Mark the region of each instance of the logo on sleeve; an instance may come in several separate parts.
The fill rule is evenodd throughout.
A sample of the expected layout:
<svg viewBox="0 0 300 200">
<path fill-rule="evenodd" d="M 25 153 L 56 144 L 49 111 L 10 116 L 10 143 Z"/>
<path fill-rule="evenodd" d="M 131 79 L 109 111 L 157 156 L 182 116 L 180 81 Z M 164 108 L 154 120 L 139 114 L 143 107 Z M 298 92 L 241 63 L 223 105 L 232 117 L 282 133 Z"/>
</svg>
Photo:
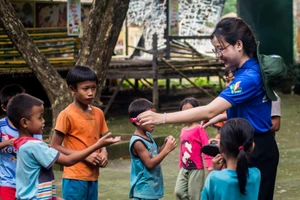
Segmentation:
<svg viewBox="0 0 300 200">
<path fill-rule="evenodd" d="M 234 84 L 230 85 L 230 89 L 232 94 L 242 93 L 240 92 L 242 92 L 242 88 L 240 86 L 241 81 L 239 81 Z"/>
</svg>

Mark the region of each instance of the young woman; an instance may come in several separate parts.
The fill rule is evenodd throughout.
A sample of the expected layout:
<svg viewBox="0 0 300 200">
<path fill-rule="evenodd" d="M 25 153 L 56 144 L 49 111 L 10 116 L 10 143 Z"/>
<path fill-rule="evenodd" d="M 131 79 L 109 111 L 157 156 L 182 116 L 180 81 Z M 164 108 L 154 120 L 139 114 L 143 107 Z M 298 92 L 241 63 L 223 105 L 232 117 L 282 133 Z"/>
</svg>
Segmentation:
<svg viewBox="0 0 300 200">
<path fill-rule="evenodd" d="M 143 113 L 138 116 L 139 121 L 144 124 L 163 124 L 184 123 L 209 119 L 226 110 L 227 118 L 243 118 L 248 120 L 254 128 L 254 141 L 256 146 L 251 156 L 251 164 L 260 170 L 262 178 L 259 195 L 259 200 L 272 200 L 273 198 L 277 167 L 279 158 L 279 154 L 276 142 L 273 135 L 269 130 L 272 125 L 271 118 L 271 100 L 267 98 L 260 72 L 260 67 L 257 59 L 256 52 L 257 44 L 251 28 L 241 18 L 225 18 L 219 22 L 211 36 L 212 43 L 215 48 L 214 51 L 222 63 L 227 67 L 236 67 L 235 78 L 232 82 L 219 96 L 206 106 L 202 106 L 183 111 L 165 114 L 161 114 L 148 111 Z"/>
</svg>

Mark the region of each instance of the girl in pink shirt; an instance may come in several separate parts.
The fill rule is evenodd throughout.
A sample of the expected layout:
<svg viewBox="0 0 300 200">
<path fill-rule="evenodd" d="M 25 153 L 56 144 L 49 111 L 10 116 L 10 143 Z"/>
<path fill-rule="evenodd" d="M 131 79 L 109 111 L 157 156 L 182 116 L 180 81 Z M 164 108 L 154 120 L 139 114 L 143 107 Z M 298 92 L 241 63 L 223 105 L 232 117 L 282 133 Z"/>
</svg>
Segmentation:
<svg viewBox="0 0 300 200">
<path fill-rule="evenodd" d="M 200 198 L 199 194 L 202 190 L 204 184 L 205 178 L 205 174 L 204 167 L 208 168 L 210 172 L 212 169 L 212 157 L 205 155 L 203 160 L 201 148 L 208 143 L 209 138 L 206 132 L 196 121 L 192 123 L 188 123 L 181 131 L 180 140 L 180 148 L 179 165 L 180 171 L 178 175 L 175 190 L 176 200 L 183 200 L 187 199 L 192 200 L 199 200 Z M 180 106 L 180 110 L 185 110 L 199 106 L 198 101 L 194 98 L 186 98 L 181 102 Z M 205 163 L 202 161 L 205 160 Z"/>
</svg>

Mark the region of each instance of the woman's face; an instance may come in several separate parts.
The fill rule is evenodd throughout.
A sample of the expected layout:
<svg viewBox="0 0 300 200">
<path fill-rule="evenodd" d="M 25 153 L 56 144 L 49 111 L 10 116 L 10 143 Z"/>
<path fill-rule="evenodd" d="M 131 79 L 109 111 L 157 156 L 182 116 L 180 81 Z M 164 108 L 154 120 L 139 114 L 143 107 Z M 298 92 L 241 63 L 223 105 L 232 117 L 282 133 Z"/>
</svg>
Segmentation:
<svg viewBox="0 0 300 200">
<path fill-rule="evenodd" d="M 232 45 L 227 42 L 223 40 L 221 41 L 219 40 L 215 37 L 213 37 L 213 39 L 211 41 L 215 49 L 214 50 L 218 59 L 227 67 L 231 66 L 236 68 L 240 67 L 241 59 L 242 55 L 241 53 L 242 51 L 239 47 L 238 49 L 238 45 Z"/>
</svg>

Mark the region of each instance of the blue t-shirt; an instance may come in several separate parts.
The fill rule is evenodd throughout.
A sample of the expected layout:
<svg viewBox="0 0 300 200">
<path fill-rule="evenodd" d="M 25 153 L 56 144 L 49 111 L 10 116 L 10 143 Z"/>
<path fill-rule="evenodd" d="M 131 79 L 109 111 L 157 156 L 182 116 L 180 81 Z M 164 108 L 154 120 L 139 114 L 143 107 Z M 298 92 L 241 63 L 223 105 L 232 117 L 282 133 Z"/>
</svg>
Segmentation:
<svg viewBox="0 0 300 200">
<path fill-rule="evenodd" d="M 257 200 L 259 191 L 260 183 L 261 179 L 260 172 L 257 168 L 249 168 L 249 174 L 246 185 L 246 196 L 241 193 L 240 192 L 236 171 L 228 169 L 219 170 L 215 170 L 210 172 L 206 180 L 205 185 L 201 193 L 201 199 L 204 200 Z"/>
<path fill-rule="evenodd" d="M 15 188 L 16 186 L 15 180 L 16 174 L 16 150 L 12 147 L 14 146 L 7 146 L 1 149 L 0 150 L 0 186 L 3 186 Z M 18 138 L 19 136 L 18 130 L 13 127 L 9 125 L 7 117 L 0 119 L 0 142 L 1 142 L 15 138 Z M 42 135 L 35 135 L 35 138 L 42 140 Z"/>
<path fill-rule="evenodd" d="M 158 155 L 158 147 L 153 138 L 151 134 L 147 132 L 147 136 L 151 139 L 150 141 L 143 138 L 137 135 L 133 135 L 131 138 L 129 148 L 130 155 L 132 160 L 131 163 L 130 186 L 129 198 L 153 199 L 161 199 L 164 195 L 164 189 L 162 172 L 160 164 L 154 167 L 154 168 L 149 170 L 138 157 L 134 156 L 132 153 L 133 144 L 137 141 L 141 141 L 147 149 L 149 153 L 151 158 L 152 158 Z"/>
<path fill-rule="evenodd" d="M 227 110 L 227 115 L 228 119 L 233 118 L 243 118 L 248 120 L 254 128 L 254 133 L 261 133 L 269 131 L 270 127 L 272 126 L 271 117 L 271 101 L 267 98 L 263 84 L 262 77 L 261 77 L 259 64 L 255 58 L 251 58 L 242 65 L 234 74 L 235 78 L 229 86 L 225 90 L 221 92 L 220 96 L 229 102 L 233 106 Z"/>
<path fill-rule="evenodd" d="M 20 145 L 19 149 L 17 149 L 17 157 L 16 182 L 16 198 L 19 200 L 37 199 L 42 200 L 51 199 L 56 197 L 56 188 L 54 182 L 54 175 L 52 170 L 52 166 L 57 159 L 59 155 L 58 151 L 52 148 L 48 147 L 48 145 L 42 141 L 36 140 L 29 140 L 24 143 Z"/>
</svg>

